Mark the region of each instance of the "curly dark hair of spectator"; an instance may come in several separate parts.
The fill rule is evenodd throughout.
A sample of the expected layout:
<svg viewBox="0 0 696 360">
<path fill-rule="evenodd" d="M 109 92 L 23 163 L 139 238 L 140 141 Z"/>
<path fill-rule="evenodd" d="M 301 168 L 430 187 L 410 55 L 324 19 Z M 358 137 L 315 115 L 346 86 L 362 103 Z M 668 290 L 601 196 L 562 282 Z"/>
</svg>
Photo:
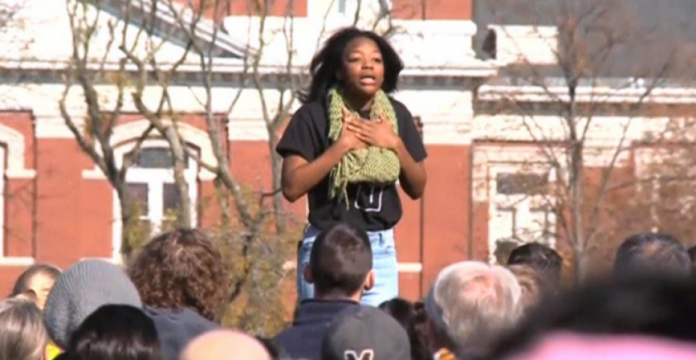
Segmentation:
<svg viewBox="0 0 696 360">
<path fill-rule="evenodd" d="M 300 102 L 305 103 L 318 100 L 325 97 L 330 88 L 339 83 L 337 76 L 343 65 L 344 51 L 352 41 L 358 38 L 366 38 L 375 42 L 381 53 L 384 63 L 384 81 L 381 89 L 388 94 L 397 89 L 399 73 L 404 69 L 403 63 L 395 49 L 382 37 L 371 31 L 364 31 L 351 26 L 340 30 L 334 34 L 325 42 L 324 46 L 314 57 L 310 65 L 310 70 L 312 78 L 309 88 L 299 94 Z"/>
<path fill-rule="evenodd" d="M 156 308 L 179 310 L 183 308 L 190 308 L 209 320 L 218 321 L 225 304 L 227 295 L 227 271 L 219 251 L 211 240 L 202 231 L 195 229 L 177 229 L 154 238 L 137 253 L 129 267 L 129 275 L 139 291 L 144 304 Z"/>
</svg>

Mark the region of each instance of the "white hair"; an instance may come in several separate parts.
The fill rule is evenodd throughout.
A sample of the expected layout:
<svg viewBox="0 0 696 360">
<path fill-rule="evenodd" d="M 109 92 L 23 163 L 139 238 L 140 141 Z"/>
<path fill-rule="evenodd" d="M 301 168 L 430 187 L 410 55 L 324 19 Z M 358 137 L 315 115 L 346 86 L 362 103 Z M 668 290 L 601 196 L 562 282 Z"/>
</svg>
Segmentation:
<svg viewBox="0 0 696 360">
<path fill-rule="evenodd" d="M 440 334 L 447 337 L 450 342 L 460 350 L 476 353 L 486 352 L 491 341 L 503 330 L 515 323 L 519 316 L 518 302 L 521 296 L 521 288 L 513 274 L 508 270 L 500 266 L 492 266 L 481 262 L 467 261 L 450 265 L 440 272 L 426 299 L 425 307 L 429 318 L 436 326 Z"/>
</svg>

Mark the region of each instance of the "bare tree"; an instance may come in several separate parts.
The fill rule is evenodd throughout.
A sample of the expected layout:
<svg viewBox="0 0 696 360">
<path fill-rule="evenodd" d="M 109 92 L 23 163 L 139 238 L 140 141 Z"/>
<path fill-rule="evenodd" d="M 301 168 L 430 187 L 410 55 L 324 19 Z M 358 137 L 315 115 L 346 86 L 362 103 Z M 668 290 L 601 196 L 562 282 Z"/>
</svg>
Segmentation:
<svg viewBox="0 0 696 360">
<path fill-rule="evenodd" d="M 483 46 L 486 52 L 503 63 L 499 78 L 479 90 L 480 98 L 490 100 L 479 105 L 496 118 L 511 117 L 515 119 L 509 128 L 499 129 L 504 133 L 518 133 L 520 139 L 538 150 L 554 177 L 548 186 L 544 184 L 545 206 L 553 210 L 557 224 L 549 235 L 566 244 L 572 255 L 577 280 L 585 278 L 590 266 L 589 251 L 594 247 L 601 246 L 608 233 L 615 234 L 611 217 L 612 193 L 618 180 L 617 169 L 634 144 L 636 123 L 646 117 L 645 106 L 650 104 L 653 92 L 663 86 L 675 67 L 676 49 L 665 46 L 661 54 L 650 54 L 642 45 L 647 42 L 665 42 L 668 38 L 660 30 L 643 28 L 629 3 L 619 0 L 564 0 L 551 2 L 522 2 L 498 1 L 493 4 L 494 24 Z M 513 27 L 503 26 L 511 14 L 515 19 L 510 22 L 533 24 L 527 27 Z"/>
<path fill-rule="evenodd" d="M 213 200 L 219 206 L 221 217 L 213 230 L 234 273 L 229 285 L 229 300 L 245 313 L 230 312 L 231 323 L 249 330 L 271 332 L 281 326 L 278 319 L 283 319 L 283 283 L 293 271 L 286 265 L 297 240 L 299 227 L 288 228 L 288 222 L 297 222 L 286 210 L 280 191 L 281 158 L 275 152 L 279 133 L 296 105 L 296 94 L 305 83 L 306 64 L 299 61 L 293 1 L 289 1 L 281 14 L 273 13 L 275 2 L 270 0 L 243 0 L 249 12 L 246 16 L 236 15 L 235 19 L 246 24 L 245 45 L 233 47 L 225 28 L 225 20 L 234 4 L 231 0 L 122 0 L 118 19 L 106 20 L 106 11 L 92 1 L 70 0 L 68 6 L 73 32 L 73 57 L 70 70 L 66 74 L 66 94 L 60 106 L 64 117 L 82 149 L 106 175 L 121 201 L 124 228 L 138 216 L 127 211 L 132 201 L 125 178 L 133 160 L 128 158 L 121 161 L 111 138 L 115 127 L 122 121 L 121 115 L 133 111 L 146 119 L 150 125 L 139 139 L 133 157 L 148 139 L 153 137 L 166 141 L 171 154 L 175 184 L 181 199 L 177 214 L 177 226 L 190 226 L 195 222 L 191 210 L 199 199 L 190 199 L 188 188 L 193 185 L 183 175 L 188 158 L 213 176 L 217 194 Z M 266 129 L 271 172 L 270 186 L 259 188 L 240 182 L 230 164 L 227 129 L 228 121 L 232 121 L 241 97 L 256 94 L 260 107 L 259 117 Z M 190 114 L 203 121 L 211 149 L 193 149 L 181 129 Z M 194 114 L 183 112 L 172 92 L 188 86 L 199 108 Z M 67 105 L 76 88 L 81 91 L 87 114 L 83 127 Z M 105 82 L 119 90 L 105 100 L 100 85 Z M 89 52 L 97 38 L 107 40 L 106 50 Z M 175 58 L 163 49 L 176 42 L 180 49 Z M 325 34 L 323 29 L 315 34 L 317 46 Z M 223 88 L 229 96 L 232 87 L 234 95 L 221 98 L 218 94 Z M 203 151 L 212 152 L 212 159 L 200 156 Z M 223 78 L 231 83 L 220 85 Z M 133 243 L 124 237 L 124 244 Z"/>
<path fill-rule="evenodd" d="M 114 128 L 119 122 L 123 110 L 129 79 L 124 75 L 127 71 L 127 63 L 124 59 L 115 64 L 107 57 L 115 46 L 115 35 L 117 28 L 115 22 L 109 22 L 108 27 L 111 37 L 102 53 L 95 53 L 92 48 L 102 18 L 98 12 L 95 16 L 90 13 L 91 5 L 88 1 L 66 1 L 66 7 L 72 33 L 72 52 L 69 66 L 65 74 L 65 90 L 59 104 L 61 114 L 67 126 L 73 134 L 80 147 L 104 174 L 115 191 L 121 206 L 121 224 L 124 229 L 138 229 L 138 210 L 129 193 L 126 182 L 126 173 L 140 145 L 147 139 L 152 129 L 145 131 L 137 141 L 135 151 L 124 157 L 122 161 L 117 157 L 111 140 Z M 118 91 L 114 104 L 105 103 L 100 97 L 96 84 L 108 81 L 115 67 L 117 72 L 113 84 Z M 141 241 L 139 233 L 130 231 L 122 231 L 121 254 L 126 256 L 132 251 L 132 245 Z M 75 115 L 75 110 L 69 107 L 69 96 L 76 91 L 80 92 L 84 99 L 85 116 Z"/>
</svg>

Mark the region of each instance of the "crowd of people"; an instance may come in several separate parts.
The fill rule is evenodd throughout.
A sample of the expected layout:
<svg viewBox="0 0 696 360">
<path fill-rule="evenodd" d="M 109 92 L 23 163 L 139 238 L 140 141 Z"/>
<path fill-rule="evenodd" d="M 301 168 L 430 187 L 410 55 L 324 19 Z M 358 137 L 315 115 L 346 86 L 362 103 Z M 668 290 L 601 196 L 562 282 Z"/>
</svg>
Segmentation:
<svg viewBox="0 0 696 360">
<path fill-rule="evenodd" d="M 560 285 L 563 260 L 555 250 L 535 242 L 513 249 L 505 266 L 475 261 L 457 262 L 441 270 L 424 300 L 413 302 L 398 297 L 374 306 L 360 302 L 375 282 L 370 238 L 364 230 L 339 222 L 317 235 L 303 276 L 314 288 L 313 298 L 299 301 L 292 319 L 285 329 L 271 339 L 222 328 L 220 320 L 226 305 L 226 273 L 220 252 L 202 230 L 181 229 L 162 234 L 148 242 L 125 267 L 101 260 L 83 260 L 62 271 L 48 264 L 31 265 L 18 279 L 9 297 L 0 302 L 0 360 L 200 360 L 227 359 L 270 360 L 446 360 L 493 359 L 528 360 L 565 359 L 696 359 L 696 288 L 693 254 L 671 235 L 656 233 L 641 234 L 627 238 L 617 251 L 613 273 L 567 290 Z"/>
<path fill-rule="evenodd" d="M 426 182 L 426 149 L 406 106 L 389 96 L 396 89 L 403 64 L 389 42 L 372 32 L 349 28 L 334 33 L 311 63 L 312 84 L 300 98 L 304 105 L 294 114 L 276 148 L 283 160 L 282 193 L 291 202 L 307 196 L 309 223 L 298 246 L 297 286 L 298 302 L 292 319 L 284 330 L 270 339 L 221 327 L 221 317 L 228 303 L 228 272 L 219 250 L 201 229 L 179 229 L 157 236 L 138 249 L 124 267 L 101 260 L 83 260 L 64 270 L 45 264 L 32 265 L 17 280 L 10 297 L 0 303 L 0 360 L 210 360 L 233 359 L 256 360 L 408 360 L 685 359 L 696 359 L 696 283 L 692 266 L 696 251 L 688 251 L 677 239 L 662 233 L 645 233 L 628 238 L 617 251 L 613 273 L 600 280 L 584 283 L 569 290 L 560 287 L 563 259 L 556 251 L 539 243 L 525 244 L 513 250 L 506 265 L 495 265 L 473 260 L 451 264 L 439 272 L 426 296 L 415 303 L 398 297 L 398 269 L 394 231 L 403 214 L 397 184 L 412 200 L 422 197 Z"/>
</svg>

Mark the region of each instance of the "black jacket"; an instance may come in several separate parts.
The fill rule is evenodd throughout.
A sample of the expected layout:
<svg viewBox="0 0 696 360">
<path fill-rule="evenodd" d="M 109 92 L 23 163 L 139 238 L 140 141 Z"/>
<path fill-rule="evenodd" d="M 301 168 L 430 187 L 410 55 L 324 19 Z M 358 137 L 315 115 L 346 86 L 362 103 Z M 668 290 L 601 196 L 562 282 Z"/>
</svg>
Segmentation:
<svg viewBox="0 0 696 360">
<path fill-rule="evenodd" d="M 321 346 L 326 331 L 334 319 L 342 312 L 353 307 L 360 307 L 359 303 L 349 300 L 306 300 L 301 303 L 292 326 L 278 334 L 274 339 L 287 353 L 292 359 L 321 360 Z"/>
</svg>

